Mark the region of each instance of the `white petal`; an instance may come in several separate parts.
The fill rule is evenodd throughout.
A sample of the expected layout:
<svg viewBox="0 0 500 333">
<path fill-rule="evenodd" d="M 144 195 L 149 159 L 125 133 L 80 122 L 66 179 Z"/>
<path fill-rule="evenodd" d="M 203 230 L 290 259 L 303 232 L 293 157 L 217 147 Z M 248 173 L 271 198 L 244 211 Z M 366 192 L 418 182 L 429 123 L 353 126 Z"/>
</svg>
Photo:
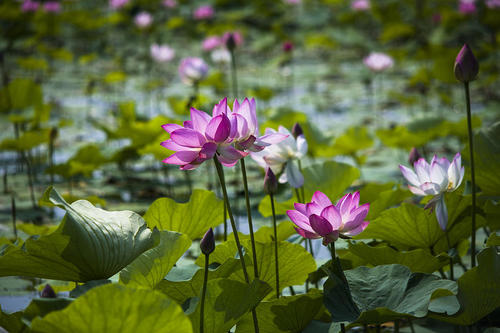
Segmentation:
<svg viewBox="0 0 500 333">
<path fill-rule="evenodd" d="M 297 152 L 297 157 L 300 158 L 301 158 L 307 154 L 308 148 L 308 144 L 304 136 L 303 135 L 299 135 L 296 140 Z"/>
<path fill-rule="evenodd" d="M 291 161 L 289 161 L 286 166 L 285 170 L 286 176 L 290 185 L 294 188 L 298 188 L 302 186 L 304 183 L 304 179 L 297 166 Z"/>
<path fill-rule="evenodd" d="M 416 187 L 420 186 L 421 183 L 420 182 L 417 175 L 416 175 L 414 171 L 402 165 L 399 166 L 399 167 L 403 175 L 410 184 Z"/>
<path fill-rule="evenodd" d="M 435 207 L 435 211 L 438 222 L 442 230 L 445 231 L 447 226 L 448 220 L 448 214 L 446 205 L 444 201 L 444 196 L 441 196 L 440 200 L 438 200 Z"/>
</svg>

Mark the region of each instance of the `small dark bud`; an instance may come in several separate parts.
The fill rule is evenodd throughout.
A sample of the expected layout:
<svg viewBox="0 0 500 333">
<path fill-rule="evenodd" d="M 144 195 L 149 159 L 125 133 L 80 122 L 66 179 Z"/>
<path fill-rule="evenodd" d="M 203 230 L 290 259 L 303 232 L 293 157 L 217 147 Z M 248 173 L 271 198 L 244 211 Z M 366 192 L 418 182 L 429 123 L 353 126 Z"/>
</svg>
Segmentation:
<svg viewBox="0 0 500 333">
<path fill-rule="evenodd" d="M 202 239 L 200 243 L 200 248 L 203 254 L 208 255 L 212 253 L 214 251 L 215 247 L 215 242 L 213 230 L 211 227 L 205 234 Z"/>
<path fill-rule="evenodd" d="M 236 47 L 236 42 L 235 37 L 233 33 L 229 33 L 229 34 L 226 41 L 226 46 L 229 51 L 233 51 Z"/>
<path fill-rule="evenodd" d="M 410 150 L 408 161 L 411 166 L 422 157 L 419 153 L 417 149 L 414 147 Z"/>
<path fill-rule="evenodd" d="M 468 45 L 464 43 L 464 45 L 458 54 L 455 61 L 454 69 L 454 73 L 457 80 L 464 83 L 469 82 L 475 80 L 478 74 L 479 70 L 479 64 L 476 59 L 472 51 Z"/>
<path fill-rule="evenodd" d="M 41 297 L 44 298 L 57 298 L 57 296 L 55 292 L 51 286 L 49 285 L 51 284 L 46 284 L 44 288 L 41 293 Z"/>
<path fill-rule="evenodd" d="M 277 191 L 278 187 L 278 183 L 275 175 L 271 169 L 272 168 L 267 168 L 264 180 L 264 192 L 267 194 L 275 194 Z"/>
<path fill-rule="evenodd" d="M 303 131 L 299 123 L 295 123 L 292 129 L 292 135 L 294 136 L 295 140 L 298 136 L 303 135 Z"/>
<path fill-rule="evenodd" d="M 287 41 L 285 42 L 284 42 L 282 47 L 284 52 L 287 53 L 291 52 L 292 51 L 293 51 L 294 46 L 292 42 L 288 41 Z"/>
</svg>

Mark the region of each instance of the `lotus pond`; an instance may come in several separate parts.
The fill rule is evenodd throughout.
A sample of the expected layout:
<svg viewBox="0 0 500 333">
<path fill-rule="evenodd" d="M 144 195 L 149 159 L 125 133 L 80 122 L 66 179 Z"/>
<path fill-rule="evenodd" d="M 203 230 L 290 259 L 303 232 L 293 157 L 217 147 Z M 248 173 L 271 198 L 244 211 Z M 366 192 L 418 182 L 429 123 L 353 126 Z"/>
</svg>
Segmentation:
<svg viewBox="0 0 500 333">
<path fill-rule="evenodd" d="M 131 0 L 87 1 L 5 0 L 0 3 L 0 172 L 3 181 L 0 196 L 0 332 L 309 332 L 500 332 L 500 319 L 500 48 L 500 2 L 496 0 L 251 0 Z"/>
</svg>

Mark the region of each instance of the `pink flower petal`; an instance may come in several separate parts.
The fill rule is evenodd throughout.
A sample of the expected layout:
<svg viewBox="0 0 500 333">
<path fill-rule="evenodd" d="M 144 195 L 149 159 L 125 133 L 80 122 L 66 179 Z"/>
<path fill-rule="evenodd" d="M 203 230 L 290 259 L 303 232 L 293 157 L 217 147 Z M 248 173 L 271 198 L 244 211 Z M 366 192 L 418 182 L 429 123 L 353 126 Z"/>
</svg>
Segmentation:
<svg viewBox="0 0 500 333">
<path fill-rule="evenodd" d="M 306 208 L 306 204 L 298 203 L 294 203 L 294 208 L 302 214 L 308 216 L 307 213 Z"/>
<path fill-rule="evenodd" d="M 291 221 L 297 226 L 302 229 L 310 232 L 314 232 L 310 225 L 309 218 L 304 215 L 298 211 L 294 210 L 289 210 L 288 209 L 287 214 Z"/>
<path fill-rule="evenodd" d="M 228 118 L 225 114 L 221 114 L 211 119 L 206 128 L 205 134 L 208 139 L 216 142 L 217 143 L 221 143 L 225 141 L 228 137 L 230 132 L 230 128 L 231 124 Z"/>
<path fill-rule="evenodd" d="M 369 223 L 369 221 L 363 221 L 358 227 L 347 232 L 343 233 L 344 235 L 352 237 L 357 235 L 361 233 L 364 229 L 365 230 Z"/>
<path fill-rule="evenodd" d="M 202 111 L 198 110 L 194 108 L 191 108 L 190 112 L 193 129 L 201 133 L 205 132 L 207 126 L 211 119 L 210 115 Z"/>
<path fill-rule="evenodd" d="M 215 117 L 222 114 L 228 115 L 227 97 L 226 97 L 220 101 L 219 102 L 219 103 L 214 106 L 212 116 Z"/>
<path fill-rule="evenodd" d="M 337 230 L 341 227 L 342 223 L 342 219 L 337 208 L 333 205 L 330 205 L 322 210 L 321 215 L 321 217 L 325 218 L 331 225 L 333 230 Z"/>
<path fill-rule="evenodd" d="M 332 204 L 329 198 L 323 193 L 319 191 L 316 191 L 313 195 L 311 201 L 316 203 L 319 204 L 322 209 L 332 205 Z"/>
<path fill-rule="evenodd" d="M 162 125 L 162 128 L 167 132 L 170 134 L 171 133 L 175 130 L 183 128 L 181 125 L 172 123 L 173 124 L 166 124 Z"/>
<path fill-rule="evenodd" d="M 309 215 L 309 221 L 310 225 L 314 231 L 315 232 L 321 236 L 324 237 L 328 235 L 332 232 L 333 232 L 333 228 L 331 224 L 324 218 L 318 215 L 314 214 L 313 213 L 310 217 Z"/>
<path fill-rule="evenodd" d="M 193 129 L 186 128 L 182 128 L 176 130 L 171 133 L 171 139 L 177 144 L 181 146 L 190 147 L 201 147 L 206 141 L 205 137 L 201 134 Z"/>
<path fill-rule="evenodd" d="M 306 204 L 306 211 L 308 216 L 312 215 L 313 214 L 320 215 L 323 209 L 319 204 L 312 202 Z"/>
<path fill-rule="evenodd" d="M 414 186 L 419 186 L 420 184 L 418 177 L 413 170 L 410 169 L 402 165 L 400 165 L 399 168 L 403 175 L 410 184 Z"/>
<path fill-rule="evenodd" d="M 194 160 L 198 157 L 198 151 L 180 151 L 173 154 L 162 161 L 164 163 L 178 165 L 183 165 L 188 164 Z"/>
<path fill-rule="evenodd" d="M 273 134 L 267 134 L 263 136 L 257 138 L 256 143 L 260 145 L 268 146 L 268 145 L 280 143 L 288 137 L 288 135 L 283 134 L 279 133 L 275 133 Z"/>
<path fill-rule="evenodd" d="M 296 227 L 295 229 L 298 234 L 305 238 L 310 239 L 317 239 L 322 237 L 312 232 L 307 231 Z"/>
</svg>

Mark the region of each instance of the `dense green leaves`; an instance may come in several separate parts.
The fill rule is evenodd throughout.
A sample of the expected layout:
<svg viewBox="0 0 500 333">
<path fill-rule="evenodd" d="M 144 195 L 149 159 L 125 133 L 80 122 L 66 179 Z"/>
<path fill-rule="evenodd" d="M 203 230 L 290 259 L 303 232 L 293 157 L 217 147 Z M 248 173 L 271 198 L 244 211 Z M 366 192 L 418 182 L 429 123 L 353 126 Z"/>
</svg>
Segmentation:
<svg viewBox="0 0 500 333">
<path fill-rule="evenodd" d="M 201 238 L 210 227 L 215 227 L 223 222 L 223 202 L 217 198 L 213 192 L 198 189 L 194 190 L 188 203 L 178 203 L 169 198 L 161 198 L 156 200 L 148 209 L 144 217 L 147 223 L 150 228 L 157 228 L 160 230 L 167 230 L 180 232 L 187 235 L 192 239 Z"/>
<path fill-rule="evenodd" d="M 126 332 L 192 332 L 191 322 L 183 312 L 180 306 L 160 293 L 154 291 L 141 289 L 134 289 L 114 284 L 109 284 L 100 287 L 96 287 L 77 299 L 64 310 L 50 313 L 42 319 L 38 318 L 33 321 L 32 327 L 35 332 L 48 332 L 52 333 L 61 332 Z"/>
<path fill-rule="evenodd" d="M 283 332 L 302 332 L 303 330 L 319 312 L 322 306 L 322 293 L 315 292 L 301 295 L 288 296 L 261 302 L 256 309 L 259 322 L 259 326 L 260 332 L 266 333 Z M 254 332 L 253 322 L 251 316 L 247 315 L 244 319 L 239 322 L 237 326 L 236 333 Z"/>
<path fill-rule="evenodd" d="M 307 278 L 309 273 L 316 270 L 316 263 L 312 256 L 300 245 L 284 241 L 278 243 L 278 256 L 280 276 L 280 287 L 284 288 L 291 285 L 298 285 L 304 283 Z M 256 242 L 257 259 L 258 265 L 259 279 L 273 286 L 275 285 L 275 268 L 274 243 L 270 242 L 264 243 L 260 242 Z M 230 258 L 234 258 L 237 253 L 236 247 L 234 241 L 228 241 L 217 246 L 215 250 L 210 256 L 210 261 L 213 262 L 223 263 Z M 247 254 L 245 258 L 246 263 L 250 265 L 252 256 L 250 240 L 246 240 L 242 242 Z M 230 276 L 240 281 L 245 281 L 242 270 L 238 270 Z M 197 264 L 202 265 L 202 258 L 198 258 Z M 250 269 L 249 273 L 251 277 L 254 271 Z"/>
<path fill-rule="evenodd" d="M 204 332 L 211 333 L 226 332 L 237 323 L 238 319 L 247 313 L 256 306 L 271 291 L 271 287 L 267 284 L 259 280 L 255 280 L 250 284 L 229 279 L 215 279 L 208 282 L 205 304 L 204 327 Z M 199 332 L 200 304 L 198 303 L 195 311 L 190 315 L 193 325 L 194 332 Z"/>
<path fill-rule="evenodd" d="M 23 246 L 8 245 L 0 259 L 0 276 L 18 275 L 47 278 L 59 280 L 84 281 L 103 279 L 107 278 L 115 274 L 134 260 L 139 255 L 153 246 L 153 233 L 147 227 L 143 219 L 136 213 L 129 211 L 108 212 L 95 207 L 87 201 L 80 200 L 68 205 L 53 188 L 49 187 L 44 196 L 46 200 L 66 210 L 66 214 L 59 227 L 54 233 L 35 239 L 28 239 Z"/>
<path fill-rule="evenodd" d="M 141 286 L 155 288 L 159 282 L 163 280 L 164 278 L 180 257 L 184 254 L 191 244 L 191 240 L 185 235 L 176 232 L 162 231 L 157 236 L 159 244 L 143 253 L 130 264 L 120 272 L 120 282 L 133 286 Z"/>
<path fill-rule="evenodd" d="M 349 249 L 352 253 L 365 261 L 365 262 L 375 266 L 389 264 L 400 264 L 408 267 L 412 272 L 433 273 L 448 263 L 448 257 L 445 255 L 434 256 L 430 254 L 428 250 L 418 249 L 410 251 L 398 251 L 390 247 L 385 245 L 373 247 L 361 242 L 349 243 Z"/>
</svg>

